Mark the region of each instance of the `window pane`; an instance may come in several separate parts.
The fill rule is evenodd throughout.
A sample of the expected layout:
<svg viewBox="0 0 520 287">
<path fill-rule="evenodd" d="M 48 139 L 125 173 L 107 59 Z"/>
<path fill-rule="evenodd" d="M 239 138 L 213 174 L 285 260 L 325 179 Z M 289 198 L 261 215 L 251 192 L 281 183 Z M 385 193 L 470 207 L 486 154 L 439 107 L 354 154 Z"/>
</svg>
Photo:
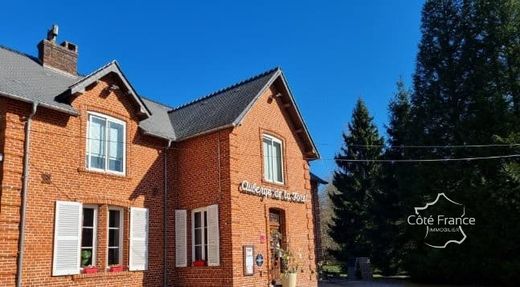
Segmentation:
<svg viewBox="0 0 520 287">
<path fill-rule="evenodd" d="M 83 208 L 83 226 L 92 227 L 94 226 L 94 209 L 90 208 Z"/>
<path fill-rule="evenodd" d="M 273 142 L 273 173 L 276 181 L 281 182 L 283 181 L 282 174 L 282 159 L 281 144 L 276 142 Z"/>
<path fill-rule="evenodd" d="M 105 169 L 105 155 L 106 157 L 105 148 L 105 132 L 106 122 L 104 119 L 92 116 L 90 116 L 89 127 L 89 145 L 90 163 L 90 167 L 94 168 Z"/>
<path fill-rule="evenodd" d="M 195 217 L 194 227 L 197 228 L 201 227 L 201 214 L 200 212 L 196 212 L 194 217 Z"/>
<path fill-rule="evenodd" d="M 119 249 L 115 248 L 112 248 L 108 250 L 108 264 L 110 265 L 114 265 L 119 264 Z"/>
<path fill-rule="evenodd" d="M 88 265 L 93 265 L 92 262 L 93 255 L 92 248 L 82 248 L 81 253 L 80 263 L 81 261 L 81 267 L 90 266 Z"/>
<path fill-rule="evenodd" d="M 93 229 L 89 228 L 83 228 L 82 233 L 82 247 L 93 247 Z"/>
<path fill-rule="evenodd" d="M 120 124 L 112 122 L 109 122 L 109 145 L 108 143 L 109 149 L 109 170 L 121 172 L 123 171 L 123 160 L 124 152 L 123 154 L 124 146 L 124 126 Z"/>
<path fill-rule="evenodd" d="M 196 245 L 201 244 L 201 229 L 195 229 L 195 239 L 194 237 L 195 243 Z"/>
<path fill-rule="evenodd" d="M 272 180 L 272 178 L 271 174 L 272 174 L 270 162 L 270 154 L 271 150 L 270 146 L 271 144 L 269 139 L 263 139 L 263 148 L 264 168 L 264 179 L 268 180 Z"/>
<path fill-rule="evenodd" d="M 120 225 L 120 211 L 118 210 L 110 210 L 109 213 L 109 227 L 119 227 Z"/>
<path fill-rule="evenodd" d="M 112 247 L 119 246 L 119 238 L 120 240 L 119 234 L 119 230 L 117 229 L 110 229 L 109 232 L 109 247 Z"/>
<path fill-rule="evenodd" d="M 200 260 L 204 259 L 202 257 L 202 246 L 195 246 L 195 260 Z"/>
</svg>

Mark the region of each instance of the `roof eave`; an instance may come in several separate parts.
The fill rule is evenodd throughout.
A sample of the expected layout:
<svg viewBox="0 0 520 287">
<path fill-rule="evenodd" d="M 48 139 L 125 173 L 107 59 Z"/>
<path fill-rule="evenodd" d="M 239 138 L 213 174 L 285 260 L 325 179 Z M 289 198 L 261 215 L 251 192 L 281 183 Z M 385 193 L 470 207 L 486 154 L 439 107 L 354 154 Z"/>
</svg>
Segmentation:
<svg viewBox="0 0 520 287">
<path fill-rule="evenodd" d="M 16 95 L 4 92 L 0 92 L 0 96 L 23 102 L 32 104 L 36 103 L 40 106 L 53 110 L 65 113 L 74 116 L 78 116 L 80 112 L 78 112 L 73 109 L 73 111 L 54 106 L 46 103 L 38 102 Z"/>
<path fill-rule="evenodd" d="M 179 142 L 184 141 L 189 139 L 204 135 L 212 133 L 218 131 L 230 128 L 234 128 L 236 126 L 233 122 L 232 124 L 229 124 L 221 126 L 207 130 L 191 135 L 187 137 L 175 139 L 177 140 L 174 141 Z"/>
</svg>

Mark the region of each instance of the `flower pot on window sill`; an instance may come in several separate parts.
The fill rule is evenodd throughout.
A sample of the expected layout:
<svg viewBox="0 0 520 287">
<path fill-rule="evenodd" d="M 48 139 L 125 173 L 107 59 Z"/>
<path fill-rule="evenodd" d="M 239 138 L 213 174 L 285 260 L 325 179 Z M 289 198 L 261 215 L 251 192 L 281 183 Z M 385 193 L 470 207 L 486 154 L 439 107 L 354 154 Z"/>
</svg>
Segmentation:
<svg viewBox="0 0 520 287">
<path fill-rule="evenodd" d="M 83 273 L 87 274 L 96 273 L 98 272 L 98 268 L 94 266 L 90 266 L 92 267 L 84 267 L 83 269 Z"/>
<path fill-rule="evenodd" d="M 123 270 L 123 266 L 112 266 L 109 268 L 109 272 L 122 272 Z"/>
<path fill-rule="evenodd" d="M 201 267 L 206 266 L 206 261 L 202 260 L 197 260 L 193 262 L 193 266 L 197 267 Z"/>
</svg>

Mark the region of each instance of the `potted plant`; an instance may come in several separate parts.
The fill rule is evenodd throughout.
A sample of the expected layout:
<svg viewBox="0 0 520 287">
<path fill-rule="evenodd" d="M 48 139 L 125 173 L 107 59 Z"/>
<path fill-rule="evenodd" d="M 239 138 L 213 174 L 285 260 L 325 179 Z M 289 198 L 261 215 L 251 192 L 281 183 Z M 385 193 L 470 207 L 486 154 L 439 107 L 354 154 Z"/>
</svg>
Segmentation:
<svg viewBox="0 0 520 287">
<path fill-rule="evenodd" d="M 287 250 L 283 250 L 282 254 L 281 259 L 284 269 L 282 276 L 282 287 L 296 287 L 297 281 L 297 275 L 301 270 L 298 258 L 288 249 Z"/>
<path fill-rule="evenodd" d="M 296 287 L 297 281 L 297 275 L 299 271 L 303 272 L 300 267 L 300 263 L 299 259 L 295 255 L 289 248 L 284 248 L 281 246 L 282 236 L 280 232 L 276 232 L 272 234 L 273 238 L 273 246 L 276 256 L 280 258 L 282 266 L 283 273 L 281 278 L 281 282 L 283 287 Z"/>
<path fill-rule="evenodd" d="M 81 253 L 81 265 L 83 268 L 83 273 L 95 273 L 98 271 L 97 267 L 93 266 L 93 265 L 88 263 L 90 262 L 92 256 L 92 252 L 87 250 L 83 250 Z"/>
<path fill-rule="evenodd" d="M 110 265 L 109 272 L 122 272 L 123 270 L 123 266 L 119 265 L 112 265 L 111 267 Z"/>
<path fill-rule="evenodd" d="M 206 266 L 206 261 L 202 260 L 196 260 L 193 262 L 193 266 L 198 267 Z"/>
</svg>

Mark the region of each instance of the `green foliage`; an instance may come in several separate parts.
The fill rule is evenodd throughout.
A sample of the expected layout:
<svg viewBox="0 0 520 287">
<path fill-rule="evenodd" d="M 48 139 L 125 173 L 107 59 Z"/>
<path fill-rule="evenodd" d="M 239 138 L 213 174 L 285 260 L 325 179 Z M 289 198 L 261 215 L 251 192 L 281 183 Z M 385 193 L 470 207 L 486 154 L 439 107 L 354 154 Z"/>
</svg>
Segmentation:
<svg viewBox="0 0 520 287">
<path fill-rule="evenodd" d="M 333 183 L 338 190 L 330 195 L 334 213 L 330 227 L 330 235 L 339 246 L 332 252 L 338 260 L 345 262 L 352 257 L 369 256 L 375 266 L 387 274 L 402 270 L 408 272 L 414 280 L 422 280 L 431 282 L 468 283 L 513 285 L 520 281 L 520 246 L 517 241 L 520 233 L 520 161 L 514 158 L 472 161 L 384 164 L 369 161 L 357 162 L 338 161 Z M 438 146 L 499 143 L 508 144 L 520 143 L 520 0 L 429 0 L 424 3 L 422 14 L 421 38 L 413 82 L 413 91 L 409 92 L 401 81 L 397 84 L 397 92 L 389 107 L 390 112 L 387 143 L 390 147 L 384 150 L 380 148 L 382 141 L 364 104 L 359 100 L 344 138 L 345 144 L 338 156 L 339 159 L 418 159 L 479 157 L 498 155 L 520 154 L 520 149 L 517 145 L 482 148 L 407 148 L 399 146 Z M 413 208 L 432 201 L 441 191 L 450 198 L 465 205 L 466 216 L 476 218 L 476 225 L 463 227 L 468 238 L 460 245 L 451 243 L 444 249 L 434 249 L 423 244 L 424 229 L 410 226 L 405 222 L 407 215 L 414 213 Z"/>
<path fill-rule="evenodd" d="M 405 145 L 438 145 L 485 144 L 493 143 L 501 139 L 518 140 L 514 135 L 519 131 L 520 109 L 520 1 L 507 0 L 495 1 L 476 0 L 468 1 L 428 1 L 424 4 L 422 19 L 422 37 L 419 48 L 407 133 Z M 470 162 L 428 163 L 410 165 L 404 168 L 406 173 L 395 176 L 402 204 L 402 215 L 413 212 L 413 206 L 419 206 L 431 200 L 441 191 L 454 200 L 465 204 L 467 216 L 476 217 L 477 226 L 464 229 L 469 238 L 461 245 L 450 244 L 446 249 L 435 250 L 421 244 L 421 230 L 404 226 L 402 239 L 403 265 L 413 278 L 418 279 L 456 283 L 493 283 L 512 284 L 519 280 L 517 273 L 512 271 L 520 265 L 520 259 L 512 254 L 520 254 L 515 237 L 520 234 L 519 191 L 519 165 L 516 159 Z M 475 149 L 419 149 L 407 151 L 404 156 L 410 158 L 452 158 L 513 154 L 519 151 L 509 147 Z"/>
<path fill-rule="evenodd" d="M 359 99 L 352 115 L 352 119 L 348 126 L 348 132 L 342 136 L 345 143 L 337 157 L 336 163 L 338 168 L 334 174 L 333 183 L 337 190 L 329 194 L 333 210 L 333 216 L 331 220 L 329 234 L 339 247 L 331 252 L 337 260 L 345 262 L 353 257 L 370 256 L 374 249 L 374 243 L 371 237 L 374 230 L 374 219 L 372 213 L 374 206 L 374 196 L 379 192 L 380 186 L 381 164 L 373 162 L 352 162 L 344 160 L 380 159 L 382 152 L 382 146 L 383 142 L 363 101 Z M 366 149 L 366 145 L 373 146 Z"/>
<path fill-rule="evenodd" d="M 87 266 L 92 255 L 92 252 L 87 250 L 83 250 L 81 253 L 81 266 Z"/>
</svg>

